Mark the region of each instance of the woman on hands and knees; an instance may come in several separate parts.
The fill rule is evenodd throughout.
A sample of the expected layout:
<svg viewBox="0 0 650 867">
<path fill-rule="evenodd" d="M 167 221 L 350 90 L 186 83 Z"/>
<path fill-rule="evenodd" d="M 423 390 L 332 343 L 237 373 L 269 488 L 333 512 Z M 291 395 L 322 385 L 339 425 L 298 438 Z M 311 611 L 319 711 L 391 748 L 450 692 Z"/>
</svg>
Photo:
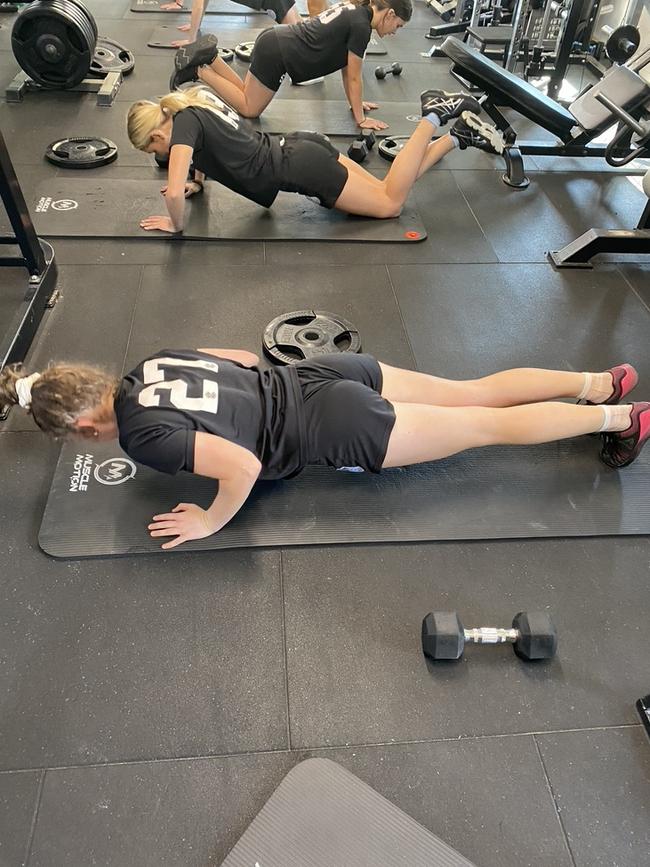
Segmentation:
<svg viewBox="0 0 650 867">
<path fill-rule="evenodd" d="M 136 148 L 155 155 L 162 162 L 168 159 L 168 182 L 165 197 L 169 216 L 153 216 L 141 221 L 141 228 L 181 233 L 184 225 L 185 198 L 199 191 L 206 176 L 264 207 L 270 207 L 280 191 L 293 192 L 318 199 L 322 206 L 361 216 L 387 218 L 398 217 L 415 181 L 454 148 L 476 147 L 492 153 L 503 149 L 503 138 L 494 127 L 482 122 L 474 112 L 480 112 L 480 104 L 465 93 L 451 94 L 436 90 L 425 91 L 421 96 L 422 119 L 383 179 L 379 179 L 334 148 L 326 137 L 316 133 L 298 132 L 274 135 L 262 132 L 207 90 L 194 88 L 168 94 L 157 102 L 141 101 L 131 106 L 127 120 L 128 136 Z M 439 128 L 452 119 L 456 120 L 449 133 L 431 141 Z M 195 184 L 186 184 L 190 164 L 194 166 Z"/>
<path fill-rule="evenodd" d="M 133 460 L 169 474 L 184 470 L 219 480 L 218 492 L 207 510 L 186 502 L 154 517 L 148 528 L 153 538 L 174 537 L 161 547 L 167 548 L 220 531 L 242 507 L 257 479 L 291 478 L 309 464 L 360 468 L 368 472 L 440 459 L 467 449 L 500 444 L 516 445 L 535 444 L 600 432 L 602 460 L 612 468 L 624 467 L 635 459 L 650 436 L 650 403 L 620 403 L 637 383 L 636 370 L 625 364 L 597 374 L 524 368 L 505 371 L 470 381 L 455 381 L 384 365 L 370 356 L 343 353 L 270 370 L 258 369 L 258 357 L 246 351 L 206 349 L 200 350 L 164 350 L 148 358 L 120 380 L 98 369 L 81 365 L 52 365 L 40 374 L 25 375 L 18 364 L 0 371 L 0 404 L 21 404 L 43 431 L 57 437 L 73 435 L 104 441 L 118 437 L 121 447 Z M 579 399 L 583 404 L 555 402 L 559 399 Z"/>
<path fill-rule="evenodd" d="M 294 84 L 312 83 L 326 75 L 340 70 L 347 100 L 359 128 L 381 130 L 387 128 L 387 123 L 365 117 L 365 112 L 379 107 L 363 100 L 362 68 L 364 55 L 373 31 L 380 37 L 393 35 L 410 20 L 412 13 L 412 0 L 349 0 L 330 7 L 316 17 L 293 24 L 287 24 L 266 29 L 257 38 L 252 52 L 249 70 L 243 80 L 217 55 L 217 37 L 208 34 L 180 51 L 175 58 L 176 71 L 169 82 L 171 91 L 187 81 L 201 80 L 243 117 L 258 118 L 274 97 L 285 75 L 289 75 Z"/>
</svg>

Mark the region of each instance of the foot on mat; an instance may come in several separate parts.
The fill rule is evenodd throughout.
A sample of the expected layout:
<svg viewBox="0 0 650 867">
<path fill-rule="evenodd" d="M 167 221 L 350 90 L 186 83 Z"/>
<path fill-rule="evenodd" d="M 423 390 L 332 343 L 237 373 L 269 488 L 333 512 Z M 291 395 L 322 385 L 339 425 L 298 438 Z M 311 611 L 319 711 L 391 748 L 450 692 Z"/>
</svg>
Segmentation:
<svg viewBox="0 0 650 867">
<path fill-rule="evenodd" d="M 481 108 L 477 100 L 464 92 L 452 93 L 441 90 L 426 90 L 421 93 L 420 98 L 421 102 L 422 116 L 432 113 L 439 115 L 441 125 L 445 124 L 448 120 L 459 117 L 463 111 L 471 111 L 480 114 Z"/>
<path fill-rule="evenodd" d="M 502 133 L 494 126 L 484 122 L 472 112 L 465 110 L 450 130 L 450 134 L 457 139 L 461 150 L 472 147 L 491 153 L 502 154 L 506 145 Z"/>
<path fill-rule="evenodd" d="M 608 432 L 601 434 L 601 448 L 600 457 L 605 464 L 613 468 L 621 468 L 630 464 L 639 454 L 650 436 L 650 403 L 646 402 L 632 403 L 631 418 L 631 424 L 626 430 L 618 432 Z"/>
</svg>

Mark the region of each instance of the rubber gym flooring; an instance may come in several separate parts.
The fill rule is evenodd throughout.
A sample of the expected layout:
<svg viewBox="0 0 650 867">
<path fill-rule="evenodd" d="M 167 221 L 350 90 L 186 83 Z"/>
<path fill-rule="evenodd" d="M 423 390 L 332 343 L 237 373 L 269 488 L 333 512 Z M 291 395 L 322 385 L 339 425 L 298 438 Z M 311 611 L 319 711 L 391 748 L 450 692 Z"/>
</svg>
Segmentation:
<svg viewBox="0 0 650 867">
<path fill-rule="evenodd" d="M 650 744 L 634 711 L 634 700 L 650 691 L 648 644 L 650 542 L 642 536 L 422 544 L 385 544 L 186 553 L 55 562 L 38 549 L 37 536 L 58 450 L 15 411 L 0 432 L 0 866 L 61 867 L 219 864 L 288 770 L 307 756 L 325 756 L 345 766 L 481 867 L 638 867 L 650 861 Z M 504 366 L 549 364 L 578 371 L 630 359 L 646 371 L 650 327 L 650 264 L 646 261 L 600 261 L 592 271 L 554 272 L 544 255 L 593 226 L 631 228 L 637 222 L 645 199 L 629 177 L 599 161 L 528 158 L 532 184 L 522 193 L 500 183 L 500 161 L 474 151 L 455 152 L 418 184 L 415 196 L 430 237 L 415 246 L 304 242 L 190 242 L 170 245 L 134 240 L 56 240 L 60 298 L 44 319 L 30 354 L 36 368 L 57 357 L 99 362 L 116 373 L 164 343 L 240 346 L 255 350 L 268 316 L 299 307 L 331 309 L 359 324 L 366 349 L 387 362 L 454 376 L 472 376 Z M 134 49 L 138 64 L 111 108 L 98 108 L 92 95 L 29 94 L 20 105 L 0 104 L 0 124 L 27 196 L 56 170 L 41 158 L 46 144 L 61 136 L 99 133 L 119 143 L 120 159 L 92 177 L 158 178 L 146 158 L 128 147 L 123 118 L 131 100 L 165 92 L 172 54 L 145 46 L 153 29 L 170 16 L 130 13 L 127 0 L 92 0 L 100 31 Z M 541 608 L 552 612 L 560 637 L 558 657 L 549 665 L 526 666 L 507 648 L 470 648 L 460 663 L 429 666 L 420 653 L 421 616 L 433 608 L 458 610 L 467 625 L 508 625 L 516 610 Z M 386 118 L 414 111 L 423 86 L 454 86 L 445 61 L 422 58 L 433 13 L 417 0 L 412 24 L 390 41 L 387 61 L 402 60 L 403 77 L 376 82 L 370 60 L 364 73 L 368 98 L 381 100 Z M 334 76 L 322 86 L 283 88 L 271 111 L 274 125 L 310 114 L 321 99 L 343 113 L 342 91 Z M 217 16 L 207 22 L 227 42 L 266 24 L 262 16 Z M 17 70 L 8 42 L 12 16 L 0 16 L 0 80 L 7 85 Z M 3 316 L 20 278 L 4 271 L 0 312 Z M 549 135 L 518 119 L 518 128 L 536 137 Z M 570 80 L 579 89 L 584 72 L 575 67 Z M 650 399 L 647 373 L 637 398 Z M 386 169 L 375 154 L 369 164 L 374 172 Z"/>
</svg>

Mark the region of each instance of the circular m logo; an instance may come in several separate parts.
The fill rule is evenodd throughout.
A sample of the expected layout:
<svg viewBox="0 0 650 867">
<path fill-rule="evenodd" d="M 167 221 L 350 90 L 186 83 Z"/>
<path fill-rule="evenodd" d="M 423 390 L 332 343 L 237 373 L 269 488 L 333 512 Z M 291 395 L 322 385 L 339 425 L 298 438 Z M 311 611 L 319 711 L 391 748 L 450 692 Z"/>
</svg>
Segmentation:
<svg viewBox="0 0 650 867">
<path fill-rule="evenodd" d="M 136 472 L 136 466 L 129 458 L 115 458 L 106 460 L 101 463 L 96 465 L 94 471 L 94 476 L 97 481 L 105 485 L 117 485 L 122 483 L 135 476 Z"/>
<path fill-rule="evenodd" d="M 56 200 L 52 202 L 51 207 L 56 210 L 65 211 L 75 209 L 78 207 L 78 203 L 74 200 L 70 199 L 62 199 L 60 200 Z"/>
</svg>

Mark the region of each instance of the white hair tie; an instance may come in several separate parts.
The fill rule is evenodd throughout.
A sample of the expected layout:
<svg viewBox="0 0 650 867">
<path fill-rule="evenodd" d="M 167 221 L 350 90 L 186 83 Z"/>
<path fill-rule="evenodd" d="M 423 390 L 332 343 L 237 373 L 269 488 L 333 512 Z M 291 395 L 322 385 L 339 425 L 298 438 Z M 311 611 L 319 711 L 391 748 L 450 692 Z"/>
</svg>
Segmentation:
<svg viewBox="0 0 650 867">
<path fill-rule="evenodd" d="M 33 383 L 40 378 L 41 374 L 39 373 L 34 373 L 26 377 L 18 378 L 15 382 L 15 388 L 19 404 L 23 408 L 28 409 L 31 404 L 31 393 Z"/>
</svg>

